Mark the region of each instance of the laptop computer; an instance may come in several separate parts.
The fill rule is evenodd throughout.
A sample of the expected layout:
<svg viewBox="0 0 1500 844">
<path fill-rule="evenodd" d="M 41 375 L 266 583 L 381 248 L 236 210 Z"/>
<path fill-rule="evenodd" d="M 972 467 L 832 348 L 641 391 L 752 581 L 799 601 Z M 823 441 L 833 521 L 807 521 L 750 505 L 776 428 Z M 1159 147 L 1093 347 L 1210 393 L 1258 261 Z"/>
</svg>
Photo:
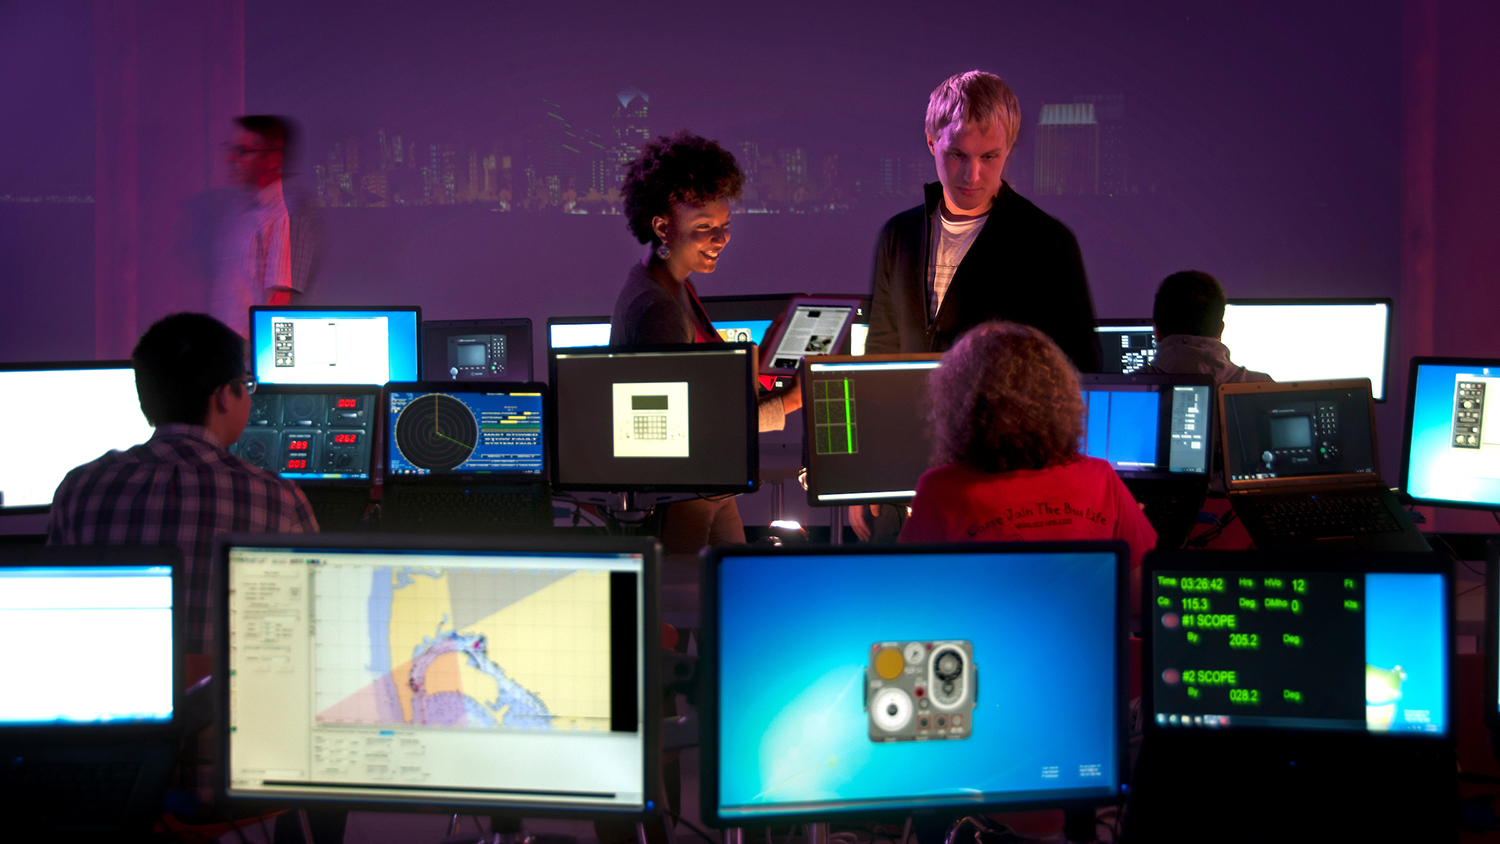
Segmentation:
<svg viewBox="0 0 1500 844">
<path fill-rule="evenodd" d="M 0 807 L 7 831 L 23 833 L 18 840 L 50 839 L 133 840 L 145 837 L 157 817 L 179 736 L 175 714 L 181 707 L 181 590 L 177 575 L 181 555 L 175 547 L 105 546 L 53 548 L 0 545 L 0 666 L 10 682 L 0 700 Z"/>
<path fill-rule="evenodd" d="M 413 382 L 388 384 L 382 393 L 384 486 L 381 523 L 384 530 L 432 533 L 527 533 L 551 530 L 552 516 L 546 441 L 547 385 L 534 382 L 504 383 L 470 382 Z"/>
<path fill-rule="evenodd" d="M 1347 549 L 1424 551 L 1430 548 L 1380 476 L 1373 404 L 1369 379 L 1225 384 L 1218 389 L 1226 487 L 1232 506 L 1259 550 Z"/>
</svg>

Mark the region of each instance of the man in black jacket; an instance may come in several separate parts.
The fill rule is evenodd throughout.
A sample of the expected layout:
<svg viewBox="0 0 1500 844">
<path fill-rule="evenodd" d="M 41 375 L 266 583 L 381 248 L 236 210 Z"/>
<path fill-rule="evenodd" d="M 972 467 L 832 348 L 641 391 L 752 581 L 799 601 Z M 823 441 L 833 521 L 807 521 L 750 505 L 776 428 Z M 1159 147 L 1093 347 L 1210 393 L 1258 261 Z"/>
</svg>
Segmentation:
<svg viewBox="0 0 1500 844">
<path fill-rule="evenodd" d="M 1082 372 L 1098 371 L 1099 356 L 1094 334 L 1094 314 L 1079 246 L 1071 231 L 1002 182 L 1001 173 L 1021 125 L 1017 97 L 1002 80 L 990 73 L 971 71 L 950 77 L 931 94 L 926 119 L 927 143 L 936 160 L 939 182 L 925 186 L 925 204 L 894 216 L 882 229 L 876 251 L 867 353 L 945 352 L 965 330 L 990 319 L 1005 319 L 1037 327 L 1053 338 Z"/>
</svg>

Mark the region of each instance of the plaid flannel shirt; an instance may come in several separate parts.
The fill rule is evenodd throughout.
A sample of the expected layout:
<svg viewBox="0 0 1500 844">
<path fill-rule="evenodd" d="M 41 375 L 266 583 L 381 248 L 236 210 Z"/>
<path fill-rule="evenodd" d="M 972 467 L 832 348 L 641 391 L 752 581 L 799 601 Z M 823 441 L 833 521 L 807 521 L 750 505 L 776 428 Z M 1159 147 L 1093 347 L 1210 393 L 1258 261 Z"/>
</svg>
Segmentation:
<svg viewBox="0 0 1500 844">
<path fill-rule="evenodd" d="M 126 451 L 113 451 L 68 473 L 55 494 L 48 526 L 49 545 L 175 545 L 183 551 L 187 607 L 187 653 L 209 653 L 213 632 L 213 598 L 210 584 L 213 538 L 220 532 L 301 533 L 319 530 L 310 505 L 301 489 L 230 454 L 212 433 L 202 426 L 175 423 L 159 425 L 151 439 Z"/>
</svg>

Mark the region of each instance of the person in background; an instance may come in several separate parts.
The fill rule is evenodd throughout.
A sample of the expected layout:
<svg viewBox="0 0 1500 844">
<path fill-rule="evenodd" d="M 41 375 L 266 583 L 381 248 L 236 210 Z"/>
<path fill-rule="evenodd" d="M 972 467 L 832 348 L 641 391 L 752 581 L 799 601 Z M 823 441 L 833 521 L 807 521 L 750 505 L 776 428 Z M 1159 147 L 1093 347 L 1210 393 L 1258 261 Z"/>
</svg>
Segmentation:
<svg viewBox="0 0 1500 844">
<path fill-rule="evenodd" d="M 1191 270 L 1174 273 L 1163 280 L 1155 296 L 1153 310 L 1157 350 L 1152 363 L 1142 368 L 1142 372 L 1158 374 L 1207 374 L 1213 376 L 1216 384 L 1274 380 L 1268 374 L 1251 370 L 1233 363 L 1229 349 L 1221 342 L 1227 298 L 1221 284 L 1208 273 Z"/>
<path fill-rule="evenodd" d="M 1013 90 L 996 75 L 975 70 L 951 76 L 931 93 L 925 118 L 926 144 L 934 158 L 938 181 L 925 186 L 924 204 L 890 218 L 880 233 L 875 252 L 869 334 L 866 345 L 867 354 L 944 352 L 969 328 L 997 318 L 1034 326 L 1052 338 L 1081 372 L 1099 370 L 1094 313 L 1080 249 L 1072 231 L 1016 192 L 1001 176 L 1021 126 L 1020 105 Z M 865 506 L 850 507 L 850 523 L 861 539 L 889 540 L 899 528 L 900 508 L 880 507 L 874 525 Z"/>
<path fill-rule="evenodd" d="M 276 116 L 243 116 L 236 119 L 236 129 L 226 154 L 231 180 L 247 192 L 241 207 L 229 216 L 216 238 L 209 296 L 209 313 L 244 336 L 248 336 L 248 309 L 255 305 L 289 305 L 312 284 L 321 263 L 325 237 L 322 222 L 309 199 L 284 189 L 283 174 L 293 148 L 294 131 L 289 120 Z"/>
<path fill-rule="evenodd" d="M 739 196 L 745 179 L 732 154 L 715 142 L 685 131 L 652 139 L 627 169 L 622 189 L 623 204 L 630 232 L 649 249 L 629 271 L 612 313 L 610 345 L 636 345 L 722 342 L 703 308 L 689 275 L 713 273 L 730 237 L 730 200 Z M 661 534 L 666 554 L 694 554 L 705 546 L 744 543 L 744 530 L 734 498 L 673 503 L 668 509 Z M 758 402 L 760 431 L 782 430 L 786 415 L 801 407 L 801 392 L 796 380 L 782 391 L 762 394 Z"/>
<path fill-rule="evenodd" d="M 1078 449 L 1083 431 L 1083 404 L 1076 372 L 1060 348 L 1038 328 L 996 320 L 974 328 L 944 355 L 942 365 L 929 375 L 930 421 L 934 443 L 933 468 L 920 477 L 900 543 L 1078 540 L 1119 539 L 1130 546 L 1131 607 L 1138 606 L 1141 559 L 1156 543 L 1156 532 L 1108 461 L 1082 455 Z"/>
</svg>

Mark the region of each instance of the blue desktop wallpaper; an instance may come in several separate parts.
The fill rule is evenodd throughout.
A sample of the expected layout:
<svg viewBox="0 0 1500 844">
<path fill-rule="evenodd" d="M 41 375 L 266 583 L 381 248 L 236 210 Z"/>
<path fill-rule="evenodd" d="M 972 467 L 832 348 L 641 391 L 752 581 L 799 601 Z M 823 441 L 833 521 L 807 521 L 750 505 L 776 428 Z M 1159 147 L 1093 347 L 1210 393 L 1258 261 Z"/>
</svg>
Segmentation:
<svg viewBox="0 0 1500 844">
<path fill-rule="evenodd" d="M 1111 796 L 1119 791 L 1114 763 L 1119 729 L 1114 703 L 1115 559 L 1111 553 L 976 553 L 972 554 L 892 554 L 723 558 L 720 571 L 719 814 L 729 817 L 791 811 L 810 803 L 827 812 L 873 805 L 893 809 L 916 805 L 1037 801 L 1072 796 Z M 978 692 L 970 736 L 962 740 L 872 742 L 863 700 L 866 664 L 874 642 L 965 638 L 972 642 Z"/>
<path fill-rule="evenodd" d="M 735 329 L 747 331 L 750 335 L 748 341 L 759 345 L 763 340 L 764 336 L 773 320 L 737 319 L 714 320 L 712 324 L 716 331 L 736 330 Z M 746 342 L 742 338 L 735 337 L 727 337 L 726 342 Z"/>
<path fill-rule="evenodd" d="M 1370 667 L 1387 671 L 1399 665 L 1405 674 L 1391 732 L 1414 730 L 1436 734 L 1446 734 L 1448 655 L 1443 622 L 1447 600 L 1442 576 L 1434 574 L 1372 574 L 1365 577 L 1366 664 Z"/>
<path fill-rule="evenodd" d="M 1117 469 L 1155 467 L 1157 462 L 1158 422 L 1160 396 L 1157 392 L 1083 390 L 1086 409 L 1086 428 L 1082 450 L 1087 456 L 1105 459 Z"/>
<path fill-rule="evenodd" d="M 271 382 L 263 373 L 273 373 L 272 338 L 271 320 L 277 317 L 315 318 L 320 316 L 334 318 L 366 318 L 383 315 L 388 316 L 389 364 L 389 380 L 399 382 L 417 381 L 419 376 L 418 319 L 415 311 L 356 311 L 333 309 L 312 311 L 280 311 L 268 309 L 254 312 L 253 334 L 255 347 L 252 351 L 252 371 L 264 381 Z"/>
<path fill-rule="evenodd" d="M 1450 447 L 1449 440 L 1453 433 L 1455 391 L 1457 378 L 1461 374 L 1492 378 L 1500 376 L 1500 367 L 1437 365 L 1421 365 L 1417 371 L 1407 472 L 1406 492 L 1414 498 L 1425 500 L 1463 502 L 1500 509 L 1500 477 L 1483 477 L 1488 472 L 1465 470 L 1464 463 L 1491 449 L 1469 450 Z"/>
</svg>

